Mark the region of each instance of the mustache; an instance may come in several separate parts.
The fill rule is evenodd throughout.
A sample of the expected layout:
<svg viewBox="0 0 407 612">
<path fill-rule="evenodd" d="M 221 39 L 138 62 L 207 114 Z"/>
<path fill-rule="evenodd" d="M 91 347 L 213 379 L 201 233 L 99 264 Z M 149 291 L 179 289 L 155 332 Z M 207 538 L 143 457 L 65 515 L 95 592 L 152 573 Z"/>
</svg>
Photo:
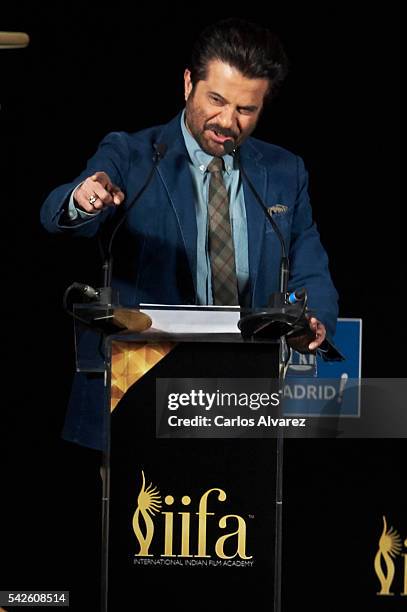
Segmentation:
<svg viewBox="0 0 407 612">
<path fill-rule="evenodd" d="M 231 129 L 225 128 L 217 124 L 205 124 L 204 129 L 206 130 L 210 130 L 215 131 L 224 136 L 232 138 L 236 140 L 238 136 L 238 134 L 234 133 Z"/>
</svg>

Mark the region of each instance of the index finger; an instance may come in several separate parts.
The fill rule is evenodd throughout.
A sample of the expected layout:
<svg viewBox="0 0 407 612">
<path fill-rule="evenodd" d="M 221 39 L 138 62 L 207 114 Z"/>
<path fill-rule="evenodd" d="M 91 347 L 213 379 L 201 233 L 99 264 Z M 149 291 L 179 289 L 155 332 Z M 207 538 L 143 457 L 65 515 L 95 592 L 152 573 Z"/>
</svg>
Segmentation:
<svg viewBox="0 0 407 612">
<path fill-rule="evenodd" d="M 95 173 L 91 176 L 89 178 L 93 181 L 95 181 L 102 185 L 104 189 L 105 188 L 109 185 L 111 185 L 111 181 L 109 176 L 104 172 L 100 171 Z"/>
</svg>

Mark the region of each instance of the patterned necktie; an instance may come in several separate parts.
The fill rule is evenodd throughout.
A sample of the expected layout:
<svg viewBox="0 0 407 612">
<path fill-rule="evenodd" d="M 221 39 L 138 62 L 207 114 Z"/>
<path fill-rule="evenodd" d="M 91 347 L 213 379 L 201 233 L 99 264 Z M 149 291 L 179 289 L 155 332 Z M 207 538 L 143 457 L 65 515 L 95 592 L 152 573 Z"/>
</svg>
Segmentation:
<svg viewBox="0 0 407 612">
<path fill-rule="evenodd" d="M 235 305 L 239 304 L 233 241 L 231 231 L 228 194 L 223 179 L 223 158 L 214 157 L 206 169 L 211 173 L 209 188 L 208 210 L 209 220 L 209 250 L 212 274 L 212 282 L 213 304 L 218 305 Z"/>
</svg>

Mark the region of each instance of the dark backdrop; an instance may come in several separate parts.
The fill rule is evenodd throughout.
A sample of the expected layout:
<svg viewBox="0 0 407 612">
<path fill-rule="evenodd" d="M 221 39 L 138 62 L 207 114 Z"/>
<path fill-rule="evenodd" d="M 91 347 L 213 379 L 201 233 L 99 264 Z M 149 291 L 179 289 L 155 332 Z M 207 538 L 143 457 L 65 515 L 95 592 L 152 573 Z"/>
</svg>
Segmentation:
<svg viewBox="0 0 407 612">
<path fill-rule="evenodd" d="M 194 18 L 186 6 L 159 8 L 146 3 L 125 8 L 119 4 L 85 6 L 78 2 L 60 3 L 48 9 L 21 4 L 1 18 L 0 29 L 28 31 L 32 41 L 26 50 L 0 51 L 1 73 L 2 171 L 3 325 L 5 368 L 3 414 L 7 419 L 2 430 L 7 468 L 4 472 L 3 524 L 11 542 L 3 551 L 8 581 L 4 588 L 66 588 L 66 574 L 71 585 L 93 584 L 87 574 L 97 568 L 98 515 L 98 484 L 93 477 L 99 460 L 96 454 L 60 442 L 59 438 L 73 367 L 73 338 L 71 322 L 61 309 L 62 291 L 74 280 L 100 284 L 98 256 L 94 243 L 48 236 L 39 225 L 39 209 L 49 190 L 78 174 L 104 134 L 112 130 L 133 131 L 170 120 L 183 104 L 183 74 L 191 44 L 204 24 L 228 15 L 208 6 L 201 7 L 202 17 Z M 310 190 L 315 218 L 330 259 L 331 272 L 340 295 L 340 316 L 363 318 L 363 375 L 368 377 L 402 375 L 403 302 L 400 292 L 404 284 L 401 167 L 391 137 L 398 139 L 397 100 L 393 83 L 398 74 L 395 64 L 398 54 L 397 15 L 370 10 L 360 16 L 343 8 L 281 10 L 273 6 L 237 15 L 267 24 L 280 35 L 290 57 L 291 71 L 281 94 L 261 121 L 256 135 L 287 148 L 302 156 L 310 173 Z M 96 586 L 83 591 L 91 602 Z"/>
</svg>

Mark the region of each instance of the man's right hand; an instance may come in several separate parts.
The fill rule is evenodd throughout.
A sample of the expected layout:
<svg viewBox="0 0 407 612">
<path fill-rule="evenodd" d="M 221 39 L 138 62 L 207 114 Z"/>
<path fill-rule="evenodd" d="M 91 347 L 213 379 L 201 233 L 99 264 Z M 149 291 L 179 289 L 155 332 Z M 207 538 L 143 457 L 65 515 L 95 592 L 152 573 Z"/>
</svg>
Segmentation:
<svg viewBox="0 0 407 612">
<path fill-rule="evenodd" d="M 108 175 L 104 172 L 97 172 L 89 177 L 74 191 L 73 195 L 74 201 L 76 206 L 88 213 L 94 213 L 110 206 L 118 206 L 124 201 L 125 195 L 120 188 L 112 183 Z"/>
</svg>

